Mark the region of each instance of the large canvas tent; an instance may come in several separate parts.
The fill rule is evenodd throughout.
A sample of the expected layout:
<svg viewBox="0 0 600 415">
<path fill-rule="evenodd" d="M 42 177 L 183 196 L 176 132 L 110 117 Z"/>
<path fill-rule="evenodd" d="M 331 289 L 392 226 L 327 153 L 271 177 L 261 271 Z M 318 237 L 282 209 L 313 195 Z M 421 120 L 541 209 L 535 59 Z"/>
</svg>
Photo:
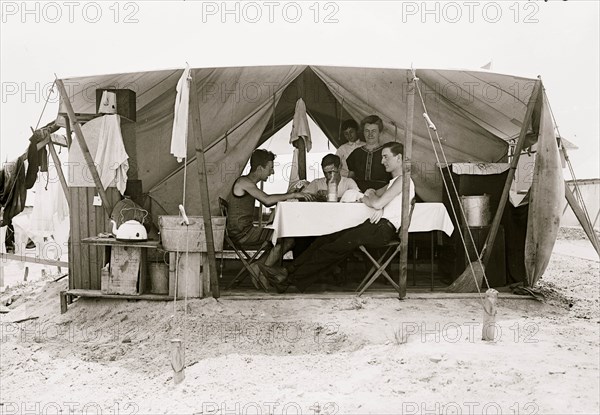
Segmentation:
<svg viewBox="0 0 600 415">
<path fill-rule="evenodd" d="M 418 78 L 427 112 L 437 127 L 449 162 L 507 162 L 510 142 L 518 139 L 536 79 L 479 71 L 422 69 L 417 70 L 312 66 L 288 66 L 212 68 L 197 68 L 190 70 L 197 89 L 191 92 L 198 100 L 201 131 L 208 171 L 208 184 L 211 212 L 218 213 L 218 196 L 226 196 L 249 159 L 251 152 L 292 119 L 297 98 L 303 98 L 310 116 L 336 146 L 341 145 L 339 131 L 342 120 L 349 118 L 359 120 L 370 114 L 378 114 L 384 121 L 383 141 L 404 141 L 406 123 L 408 86 L 415 74 Z M 127 144 L 136 176 L 157 207 L 152 214 L 176 214 L 183 190 L 183 166 L 169 154 L 177 83 L 184 69 L 166 70 L 63 79 L 75 112 L 83 116 L 96 114 L 96 90 L 105 88 L 130 89 L 136 93 L 137 120 L 132 128 L 132 143 Z M 556 225 L 561 213 L 563 184 L 554 130 L 545 99 L 537 97 L 526 139 L 525 148 L 539 141 L 545 143 L 538 152 L 538 164 L 552 174 L 545 175 L 545 188 L 553 191 L 538 191 L 530 202 L 537 207 L 530 209 L 527 230 L 527 246 L 519 245 L 517 262 L 523 264 L 524 255 L 540 263 L 528 268 L 528 280 L 532 285 L 544 272 L 556 233 L 545 233 L 544 221 Z M 414 101 L 412 173 L 418 196 L 425 201 L 440 201 L 442 197 L 442 182 L 427 125 L 422 116 L 424 108 L 418 96 Z M 199 181 L 187 179 L 186 208 L 190 214 L 201 215 Z M 195 143 L 192 138 L 188 143 L 188 170 L 196 172 Z M 99 281 L 94 280 L 75 288 L 99 288 Z M 90 187 L 94 184 L 78 182 L 75 176 L 72 187 Z M 59 114 L 67 113 L 62 96 Z"/>
</svg>

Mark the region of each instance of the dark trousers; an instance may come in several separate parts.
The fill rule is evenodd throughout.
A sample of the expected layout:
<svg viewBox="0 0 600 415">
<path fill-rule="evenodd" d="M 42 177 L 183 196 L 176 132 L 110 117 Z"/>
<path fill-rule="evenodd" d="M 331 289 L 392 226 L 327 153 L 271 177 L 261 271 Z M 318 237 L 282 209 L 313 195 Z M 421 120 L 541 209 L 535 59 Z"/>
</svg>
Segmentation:
<svg viewBox="0 0 600 415">
<path fill-rule="evenodd" d="M 347 257 L 361 245 L 373 248 L 384 246 L 396 237 L 396 232 L 388 220 L 381 219 L 378 224 L 373 224 L 368 220 L 357 226 L 317 238 L 314 243 L 294 261 L 290 270 L 297 288 L 302 292 L 317 279 L 319 274 Z"/>
<path fill-rule="evenodd" d="M 292 250 L 294 259 L 299 258 L 302 254 L 305 251 L 309 248 L 312 243 L 318 238 L 314 236 L 309 236 L 307 237 L 294 237 L 294 245 Z"/>
</svg>

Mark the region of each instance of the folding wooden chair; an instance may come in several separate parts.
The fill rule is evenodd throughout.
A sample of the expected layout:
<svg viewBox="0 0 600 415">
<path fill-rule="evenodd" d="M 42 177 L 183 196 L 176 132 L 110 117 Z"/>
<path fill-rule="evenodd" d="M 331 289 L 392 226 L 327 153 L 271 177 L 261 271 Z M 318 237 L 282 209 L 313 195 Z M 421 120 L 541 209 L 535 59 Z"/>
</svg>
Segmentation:
<svg viewBox="0 0 600 415">
<path fill-rule="evenodd" d="M 368 289 L 377 278 L 382 275 L 388 280 L 395 289 L 399 292 L 399 286 L 390 276 L 386 270 L 392 260 L 401 250 L 400 235 L 400 228 L 397 234 L 397 239 L 391 241 L 382 248 L 386 249 L 377 261 L 363 244 L 359 248 L 373 264 L 370 270 L 357 288 L 358 296 L 362 295 L 366 289 Z M 411 218 L 415 203 L 415 199 L 413 198 L 410 203 L 410 207 L 408 223 L 409 225 Z"/>
<path fill-rule="evenodd" d="M 268 287 L 264 285 L 258 275 L 254 272 L 250 266 L 264 255 L 268 254 L 272 247 L 271 243 L 267 240 L 253 244 L 242 244 L 230 237 L 226 226 L 225 233 L 225 241 L 226 245 L 235 251 L 236 254 L 243 264 L 243 268 L 239 271 L 230 284 L 225 289 L 229 289 L 242 282 L 245 277 L 249 274 L 251 276 L 253 283 L 256 287 L 265 291 L 268 291 Z M 228 202 L 219 196 L 219 204 L 222 216 L 228 217 Z M 254 251 L 253 255 L 249 255 L 248 251 Z M 222 265 L 221 267 L 221 276 L 222 274 Z"/>
</svg>

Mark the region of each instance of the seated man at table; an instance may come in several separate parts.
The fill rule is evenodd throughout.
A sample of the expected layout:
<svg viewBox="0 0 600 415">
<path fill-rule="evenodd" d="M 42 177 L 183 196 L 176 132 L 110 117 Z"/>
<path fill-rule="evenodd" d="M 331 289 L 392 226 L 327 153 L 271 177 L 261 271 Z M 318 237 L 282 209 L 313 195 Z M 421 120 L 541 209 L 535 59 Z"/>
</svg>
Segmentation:
<svg viewBox="0 0 600 415">
<path fill-rule="evenodd" d="M 369 188 L 378 189 L 386 184 L 391 178 L 389 172 L 387 172 L 382 164 L 382 145 L 380 141 L 380 136 L 383 130 L 383 122 L 379 116 L 371 115 L 364 118 L 361 122 L 361 129 L 365 138 L 366 143 L 353 151 L 347 158 L 346 162 L 349 170 L 349 177 L 354 179 L 363 193 Z"/>
<path fill-rule="evenodd" d="M 327 201 L 328 181 L 335 180 L 337 184 L 337 196 L 339 200 L 347 190 L 354 190 L 359 191 L 357 184 L 351 179 L 341 176 L 340 172 L 341 160 L 339 156 L 332 154 L 328 154 L 322 158 L 321 166 L 325 177 L 316 179 L 309 184 L 303 191 L 315 196 L 317 201 Z M 298 257 L 315 241 L 316 237 L 312 236 L 300 237 L 295 238 L 295 244 L 293 248 L 294 259 Z"/>
<path fill-rule="evenodd" d="M 304 192 L 315 195 L 317 199 L 322 201 L 327 200 L 328 182 L 331 180 L 335 180 L 337 184 L 337 196 L 339 200 L 346 191 L 352 189 L 358 191 L 359 189 L 355 181 L 349 178 L 341 176 L 340 170 L 341 160 L 339 156 L 332 154 L 328 154 L 323 157 L 321 164 L 324 177 L 316 179 L 309 184 L 304 190 Z"/>
<path fill-rule="evenodd" d="M 241 244 L 248 244 L 259 243 L 272 238 L 273 230 L 255 226 L 253 224 L 254 210 L 256 199 L 266 206 L 272 206 L 278 202 L 296 198 L 312 200 L 312 195 L 298 192 L 270 195 L 261 190 L 256 184 L 261 181 L 266 181 L 274 172 L 274 163 L 275 155 L 269 151 L 258 149 L 253 152 L 250 161 L 250 171 L 248 175 L 239 177 L 234 183 L 231 194 L 228 200 L 228 207 L 227 229 L 230 237 Z M 293 239 L 285 238 L 272 249 L 264 260 L 265 264 L 269 266 L 279 264 L 284 255 L 293 245 Z M 258 272 L 258 268 L 255 264 L 254 269 Z"/>
<path fill-rule="evenodd" d="M 387 185 L 377 190 L 367 189 L 361 202 L 374 209 L 371 218 L 355 227 L 343 230 L 332 234 L 319 237 L 302 255 L 295 260 L 286 272 L 268 274 L 268 269 L 265 273 L 279 291 L 283 291 L 289 285 L 295 285 L 302 293 L 318 278 L 320 273 L 327 270 L 333 265 L 343 260 L 353 252 L 361 245 L 373 248 L 383 247 L 396 237 L 401 220 L 402 188 L 402 144 L 391 142 L 383 145 L 382 152 L 382 163 L 385 168 L 393 177 Z M 414 198 L 414 185 L 411 179 L 409 199 Z"/>
</svg>

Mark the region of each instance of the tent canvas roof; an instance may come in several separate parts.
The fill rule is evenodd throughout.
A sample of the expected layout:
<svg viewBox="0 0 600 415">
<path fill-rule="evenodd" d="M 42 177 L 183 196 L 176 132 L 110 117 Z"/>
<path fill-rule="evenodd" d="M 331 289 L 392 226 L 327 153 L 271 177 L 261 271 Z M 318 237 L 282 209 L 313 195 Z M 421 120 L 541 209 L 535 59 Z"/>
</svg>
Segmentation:
<svg viewBox="0 0 600 415">
<path fill-rule="evenodd" d="M 384 121 L 383 141 L 404 141 L 407 108 L 406 91 L 413 72 L 407 69 L 387 69 L 296 65 L 292 66 L 230 67 L 224 68 L 194 68 L 191 72 L 196 81 L 196 94 L 199 102 L 203 141 L 205 146 L 212 206 L 216 210 L 217 195 L 227 195 L 234 180 L 244 167 L 252 151 L 292 119 L 296 100 L 303 97 L 308 113 L 336 147 L 340 145 L 339 130 L 342 121 L 351 117 L 358 121 L 370 114 L 378 114 Z M 419 196 L 428 201 L 441 200 L 441 184 L 427 126 L 423 118 L 423 102 L 443 141 L 444 150 L 449 161 L 475 161 L 498 162 L 506 161 L 508 141 L 518 136 L 535 79 L 525 78 L 482 71 L 419 69 L 414 72 L 419 79 L 423 98 L 416 96 L 413 125 L 413 175 Z M 136 92 L 137 120 L 135 127 L 136 154 L 135 167 L 144 187 L 168 212 L 176 212 L 182 190 L 183 177 L 182 166 L 169 154 L 176 85 L 184 69 L 167 70 L 70 78 L 63 80 L 76 113 L 96 114 L 96 88 L 127 88 Z M 199 214 L 199 186 L 196 180 L 187 180 L 190 213 Z M 188 146 L 189 168 L 195 173 L 195 143 L 189 139 Z M 532 130 L 529 145 L 535 141 L 536 135 Z M 534 121 L 539 118 L 539 110 L 533 115 Z M 66 112 L 61 101 L 60 113 Z"/>
</svg>

